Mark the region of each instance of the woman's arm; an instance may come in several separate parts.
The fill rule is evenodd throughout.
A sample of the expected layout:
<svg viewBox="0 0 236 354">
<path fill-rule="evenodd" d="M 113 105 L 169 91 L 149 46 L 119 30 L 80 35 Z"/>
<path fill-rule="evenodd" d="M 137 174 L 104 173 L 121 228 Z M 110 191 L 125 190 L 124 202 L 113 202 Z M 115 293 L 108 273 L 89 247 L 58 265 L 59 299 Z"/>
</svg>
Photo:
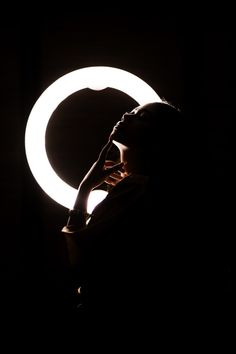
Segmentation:
<svg viewBox="0 0 236 354">
<path fill-rule="evenodd" d="M 73 233 L 85 227 L 86 226 L 86 222 L 89 216 L 87 212 L 87 208 L 88 198 L 91 191 L 95 188 L 101 184 L 111 175 L 116 172 L 122 167 L 123 163 L 117 163 L 111 167 L 107 167 L 105 163 L 106 161 L 107 154 L 112 144 L 111 136 L 108 141 L 102 149 L 99 154 L 98 158 L 89 170 L 81 182 L 79 186 L 77 196 L 72 210 L 69 210 L 69 216 L 66 227 L 63 227 L 62 232 L 69 233 Z"/>
</svg>

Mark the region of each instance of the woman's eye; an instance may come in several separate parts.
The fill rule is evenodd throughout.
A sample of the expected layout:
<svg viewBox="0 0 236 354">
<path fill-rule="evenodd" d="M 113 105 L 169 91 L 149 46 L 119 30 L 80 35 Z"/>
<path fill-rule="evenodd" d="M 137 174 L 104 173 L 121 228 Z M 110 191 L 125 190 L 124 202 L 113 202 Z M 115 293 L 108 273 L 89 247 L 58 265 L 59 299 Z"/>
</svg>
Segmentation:
<svg viewBox="0 0 236 354">
<path fill-rule="evenodd" d="M 142 113 L 137 114 L 137 117 L 140 119 L 145 118 L 145 116 L 144 112 L 140 112 Z"/>
</svg>

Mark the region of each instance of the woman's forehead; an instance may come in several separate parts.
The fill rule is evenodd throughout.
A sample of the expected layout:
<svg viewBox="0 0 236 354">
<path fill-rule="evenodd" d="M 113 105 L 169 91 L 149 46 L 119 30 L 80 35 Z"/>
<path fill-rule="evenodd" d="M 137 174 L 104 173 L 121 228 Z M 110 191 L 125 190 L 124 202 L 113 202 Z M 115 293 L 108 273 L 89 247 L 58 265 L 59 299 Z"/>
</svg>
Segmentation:
<svg viewBox="0 0 236 354">
<path fill-rule="evenodd" d="M 131 112 L 134 113 L 142 112 L 153 113 L 157 113 L 158 108 L 160 108 L 160 105 L 157 103 L 147 103 L 149 104 L 141 105 L 140 105 L 134 108 Z"/>
</svg>

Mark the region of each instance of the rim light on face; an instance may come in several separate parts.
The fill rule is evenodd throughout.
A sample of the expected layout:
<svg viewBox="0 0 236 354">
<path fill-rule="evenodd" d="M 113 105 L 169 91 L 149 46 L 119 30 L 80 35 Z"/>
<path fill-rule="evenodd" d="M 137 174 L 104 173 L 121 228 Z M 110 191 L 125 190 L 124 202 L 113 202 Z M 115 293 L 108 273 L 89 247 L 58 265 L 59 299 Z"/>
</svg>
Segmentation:
<svg viewBox="0 0 236 354">
<path fill-rule="evenodd" d="M 60 103 L 70 95 L 85 88 L 89 88 L 93 90 L 101 90 L 108 87 L 116 89 L 125 93 L 136 101 L 139 106 L 151 102 L 162 101 L 157 94 L 150 86 L 138 77 L 126 71 L 117 68 L 104 66 L 95 66 L 93 67 L 88 67 L 76 70 L 61 77 L 52 84 L 43 92 L 34 105 L 28 118 L 25 134 L 25 148 L 27 160 L 31 171 L 34 177 L 43 190 L 53 199 L 58 203 L 70 209 L 73 207 L 77 194 L 77 189 L 70 186 L 59 177 L 53 169 L 48 160 L 46 149 L 46 141 L 45 141 L 47 125 L 53 113 Z M 88 212 L 91 212 L 96 205 L 108 194 L 103 190 L 95 190 L 90 193 L 88 204 Z"/>
</svg>

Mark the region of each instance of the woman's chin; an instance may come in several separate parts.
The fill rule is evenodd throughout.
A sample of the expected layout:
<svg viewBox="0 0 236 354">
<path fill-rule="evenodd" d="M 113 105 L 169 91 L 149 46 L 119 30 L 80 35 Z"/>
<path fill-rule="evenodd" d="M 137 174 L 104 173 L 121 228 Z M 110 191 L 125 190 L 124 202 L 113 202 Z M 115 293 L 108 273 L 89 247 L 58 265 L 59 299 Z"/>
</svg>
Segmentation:
<svg viewBox="0 0 236 354">
<path fill-rule="evenodd" d="M 128 148 L 127 145 L 117 140 L 113 139 L 112 141 L 115 146 L 118 146 L 116 147 L 120 150 L 123 150 Z"/>
<path fill-rule="evenodd" d="M 122 139 L 122 137 L 118 130 L 114 129 L 111 134 L 110 137 L 111 139 L 117 142 L 120 142 Z"/>
<path fill-rule="evenodd" d="M 119 148 L 119 147 L 123 147 L 127 146 L 125 142 L 125 140 L 123 134 L 122 135 L 118 129 L 114 129 L 111 134 L 110 137 L 110 138 L 115 145 Z"/>
<path fill-rule="evenodd" d="M 120 143 L 116 140 L 115 141 L 114 137 L 111 138 L 114 145 L 119 146 Z"/>
</svg>

